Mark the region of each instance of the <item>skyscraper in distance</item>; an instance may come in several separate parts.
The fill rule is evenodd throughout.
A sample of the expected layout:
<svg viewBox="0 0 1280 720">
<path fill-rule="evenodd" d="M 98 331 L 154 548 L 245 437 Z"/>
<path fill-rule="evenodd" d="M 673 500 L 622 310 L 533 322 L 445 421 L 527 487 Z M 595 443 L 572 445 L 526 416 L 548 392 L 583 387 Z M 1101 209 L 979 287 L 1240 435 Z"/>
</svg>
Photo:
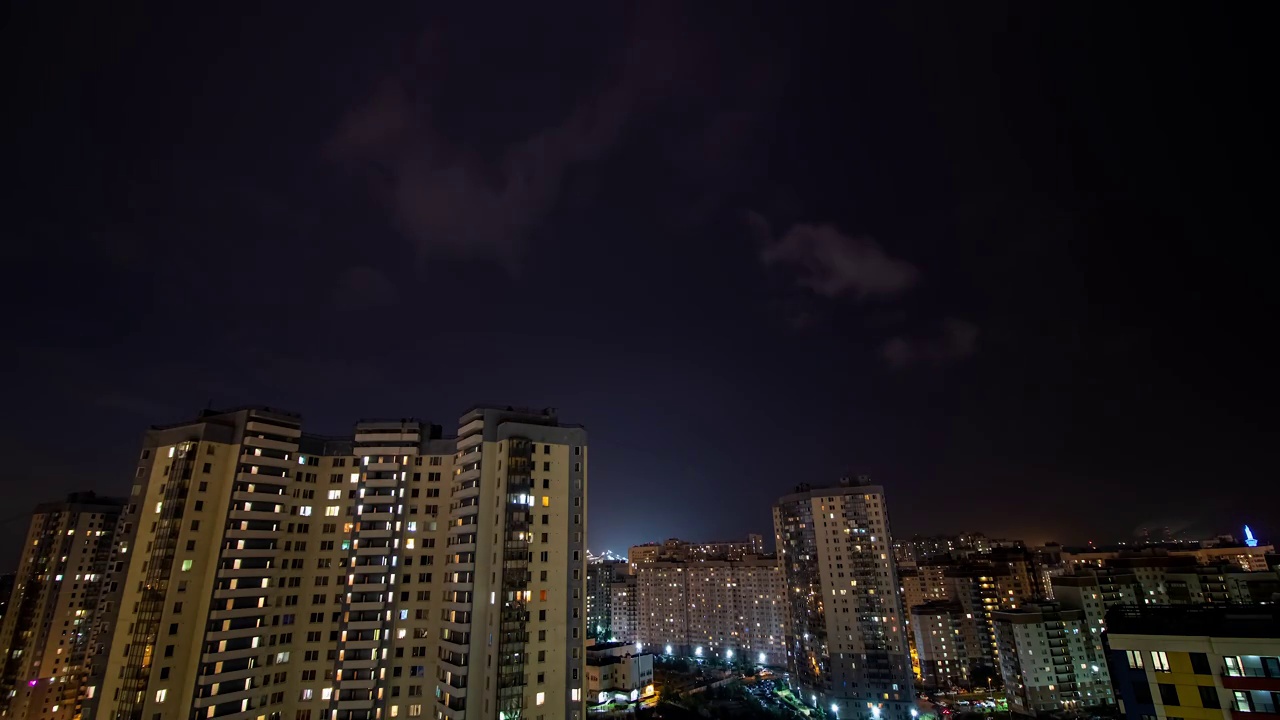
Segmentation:
<svg viewBox="0 0 1280 720">
<path fill-rule="evenodd" d="M 773 509 L 778 555 L 785 576 L 788 607 L 786 638 L 788 667 L 803 699 L 840 718 L 884 718 L 888 720 L 910 720 L 914 710 L 913 678 L 894 560 L 884 488 L 861 476 L 830 487 L 798 486 L 795 492 L 779 499 Z"/>
<path fill-rule="evenodd" d="M 91 664 L 95 660 L 90 630 L 102 609 L 108 557 L 124 501 L 86 493 L 73 493 L 63 501 L 40 504 L 33 513 L 0 632 L 0 664 L 0 716 L 16 718 L 65 719 L 79 717 Z"/>
</svg>

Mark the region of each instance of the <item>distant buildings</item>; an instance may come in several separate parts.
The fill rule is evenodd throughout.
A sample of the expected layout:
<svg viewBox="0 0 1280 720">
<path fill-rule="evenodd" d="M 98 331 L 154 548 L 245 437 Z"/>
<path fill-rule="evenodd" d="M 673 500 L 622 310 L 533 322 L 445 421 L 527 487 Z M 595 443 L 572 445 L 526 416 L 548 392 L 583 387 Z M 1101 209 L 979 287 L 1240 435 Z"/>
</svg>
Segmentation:
<svg viewBox="0 0 1280 720">
<path fill-rule="evenodd" d="M 629 547 L 628 558 L 632 574 L 637 573 L 640 565 L 663 560 L 678 562 L 694 562 L 702 560 L 740 560 L 749 556 L 763 555 L 763 537 L 752 533 L 746 542 L 734 541 L 693 542 L 673 538 L 660 543 L 650 543 Z"/>
<path fill-rule="evenodd" d="M 4 652 L 0 684 L 0 717 L 70 719 L 80 717 L 83 702 L 91 691 L 86 682 L 93 663 L 105 664 L 106 658 L 95 654 L 90 631 L 104 608 L 104 594 L 109 588 L 104 578 L 124 501 L 85 493 L 70 494 L 65 501 L 45 503 L 35 509 L 21 551 L 21 557 L 0 631 L 0 652 Z"/>
<path fill-rule="evenodd" d="M 1264 719 L 1280 717 L 1280 609 L 1273 605 L 1223 608 L 1204 606 L 1164 607 L 1120 606 L 1108 611 L 1107 657 L 1122 711 L 1129 719 L 1146 717 L 1239 720 L 1246 718 Z"/>
<path fill-rule="evenodd" d="M 614 632 L 620 640 L 639 642 L 643 649 L 661 653 L 739 661 L 769 665 L 784 665 L 786 660 L 783 642 L 786 594 L 782 571 L 775 558 L 746 555 L 734 560 L 689 560 L 663 559 L 638 563 L 635 578 L 635 634 L 630 638 Z M 631 592 L 629 583 L 614 583 L 615 600 L 628 601 L 617 594 Z"/>
<path fill-rule="evenodd" d="M 915 700 L 904 613 L 900 599 L 884 489 L 862 478 L 822 489 L 803 485 L 774 504 L 774 522 L 779 558 L 785 575 L 788 603 L 786 639 L 788 668 L 801 696 L 841 718 L 885 718 L 889 720 L 911 720 Z"/>
<path fill-rule="evenodd" d="M 1268 569 L 1267 555 L 1275 552 L 1274 545 L 1262 545 L 1250 546 L 1218 542 L 1214 544 L 1194 545 L 1184 543 L 1175 545 L 1139 547 L 1120 546 L 1102 549 L 1090 548 L 1075 548 L 1063 550 L 1062 561 L 1071 569 L 1084 566 L 1101 566 L 1118 559 L 1157 557 L 1190 558 L 1195 565 L 1234 565 L 1245 571 L 1262 571 Z"/>
<path fill-rule="evenodd" d="M 1114 704 L 1113 696 L 1099 626 L 1090 626 L 1084 611 L 1064 609 L 1058 602 L 1026 603 L 1021 608 L 997 611 L 993 615 L 1001 673 L 1011 712 L 1028 715 Z"/>
<path fill-rule="evenodd" d="M 610 637 L 626 641 L 635 641 L 640 638 L 638 617 L 639 609 L 638 578 L 634 575 L 628 575 L 610 584 L 611 605 L 610 610 Z"/>
<path fill-rule="evenodd" d="M 586 629 L 588 639 L 603 641 L 614 638 L 612 628 L 613 584 L 623 580 L 629 573 L 628 563 L 622 560 L 610 561 L 589 562 L 586 569 L 586 612 L 587 616 Z"/>
</svg>

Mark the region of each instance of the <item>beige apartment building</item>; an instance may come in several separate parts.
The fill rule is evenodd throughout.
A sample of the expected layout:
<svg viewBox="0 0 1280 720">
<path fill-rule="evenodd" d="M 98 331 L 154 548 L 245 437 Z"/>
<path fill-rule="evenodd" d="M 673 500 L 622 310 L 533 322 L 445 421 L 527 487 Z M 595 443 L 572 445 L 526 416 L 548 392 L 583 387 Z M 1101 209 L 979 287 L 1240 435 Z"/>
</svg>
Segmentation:
<svg viewBox="0 0 1280 720">
<path fill-rule="evenodd" d="M 298 415 L 262 407 L 207 413 L 190 422 L 152 429 L 146 435 L 114 552 L 114 618 L 99 629 L 110 660 L 89 683 L 94 700 L 86 717 L 149 720 L 276 717 L 297 720 L 381 720 L 385 718 L 582 718 L 584 710 L 585 566 L 587 447 L 585 430 L 559 423 L 554 412 L 478 407 L 460 417 L 456 438 L 444 437 L 440 427 L 413 420 L 361 421 L 350 436 L 330 437 L 307 433 Z"/>
<path fill-rule="evenodd" d="M 911 720 L 917 712 L 907 636 L 907 616 L 902 607 L 884 488 L 862 477 L 828 487 L 799 486 L 796 491 L 777 500 L 773 509 L 777 546 L 786 584 L 787 612 L 785 629 L 788 667 L 798 694 L 805 701 L 840 718 Z"/>
<path fill-rule="evenodd" d="M 70 720 L 79 716 L 93 656 L 90 632 L 101 606 L 105 570 L 123 500 L 97 497 L 92 493 L 74 493 L 64 501 L 40 504 L 33 514 L 23 545 L 8 610 L 0 627 L 0 648 L 3 669 L 0 673 L 0 717 L 49 720 Z"/>
<path fill-rule="evenodd" d="M 739 560 L 660 560 L 637 564 L 635 588 L 635 639 L 646 652 L 743 661 L 751 664 L 785 665 L 784 624 L 786 613 L 786 592 L 781 568 L 774 557 L 746 556 Z"/>
</svg>

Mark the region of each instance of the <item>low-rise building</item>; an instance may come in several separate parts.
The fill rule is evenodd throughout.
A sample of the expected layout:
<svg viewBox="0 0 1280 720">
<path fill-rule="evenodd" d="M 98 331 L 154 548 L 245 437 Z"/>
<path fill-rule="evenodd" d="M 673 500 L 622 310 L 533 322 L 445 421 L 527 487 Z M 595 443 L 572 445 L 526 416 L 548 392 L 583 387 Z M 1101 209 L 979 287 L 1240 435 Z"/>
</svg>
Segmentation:
<svg viewBox="0 0 1280 720">
<path fill-rule="evenodd" d="M 653 654 L 640 652 L 631 643 L 612 642 L 590 645 L 586 649 L 587 700 L 591 706 L 615 702 L 634 702 L 654 694 Z"/>
</svg>

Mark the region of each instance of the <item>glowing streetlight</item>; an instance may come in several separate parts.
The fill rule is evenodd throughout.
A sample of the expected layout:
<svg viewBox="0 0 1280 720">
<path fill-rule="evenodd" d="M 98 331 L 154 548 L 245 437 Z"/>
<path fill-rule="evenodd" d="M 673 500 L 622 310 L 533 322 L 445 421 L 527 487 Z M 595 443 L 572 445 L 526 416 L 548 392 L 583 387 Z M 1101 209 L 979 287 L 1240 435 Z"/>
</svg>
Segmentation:
<svg viewBox="0 0 1280 720">
<path fill-rule="evenodd" d="M 763 651 L 758 654 L 758 663 L 763 665 L 766 661 L 766 655 Z"/>
<path fill-rule="evenodd" d="M 669 656 L 673 655 L 673 649 L 671 645 L 666 645 L 665 648 L 665 654 Z"/>
<path fill-rule="evenodd" d="M 635 648 L 637 653 L 641 652 L 642 650 L 642 643 L 638 641 L 635 644 Z"/>
<path fill-rule="evenodd" d="M 703 652 L 703 647 L 699 646 L 695 648 L 695 656 L 700 657 L 702 656 Z"/>
<path fill-rule="evenodd" d="M 727 649 L 726 652 L 726 659 L 732 659 L 733 655 L 733 650 L 731 649 Z"/>
<path fill-rule="evenodd" d="M 872 706 L 872 717 L 877 719 L 881 717 L 881 712 L 880 707 L 876 706 Z"/>
<path fill-rule="evenodd" d="M 834 713 L 838 713 L 839 708 L 837 703 L 832 703 L 831 706 L 831 712 Z"/>
<path fill-rule="evenodd" d="M 910 711 L 910 713 L 912 718 L 915 718 L 919 716 L 919 711 L 913 707 Z"/>
</svg>

